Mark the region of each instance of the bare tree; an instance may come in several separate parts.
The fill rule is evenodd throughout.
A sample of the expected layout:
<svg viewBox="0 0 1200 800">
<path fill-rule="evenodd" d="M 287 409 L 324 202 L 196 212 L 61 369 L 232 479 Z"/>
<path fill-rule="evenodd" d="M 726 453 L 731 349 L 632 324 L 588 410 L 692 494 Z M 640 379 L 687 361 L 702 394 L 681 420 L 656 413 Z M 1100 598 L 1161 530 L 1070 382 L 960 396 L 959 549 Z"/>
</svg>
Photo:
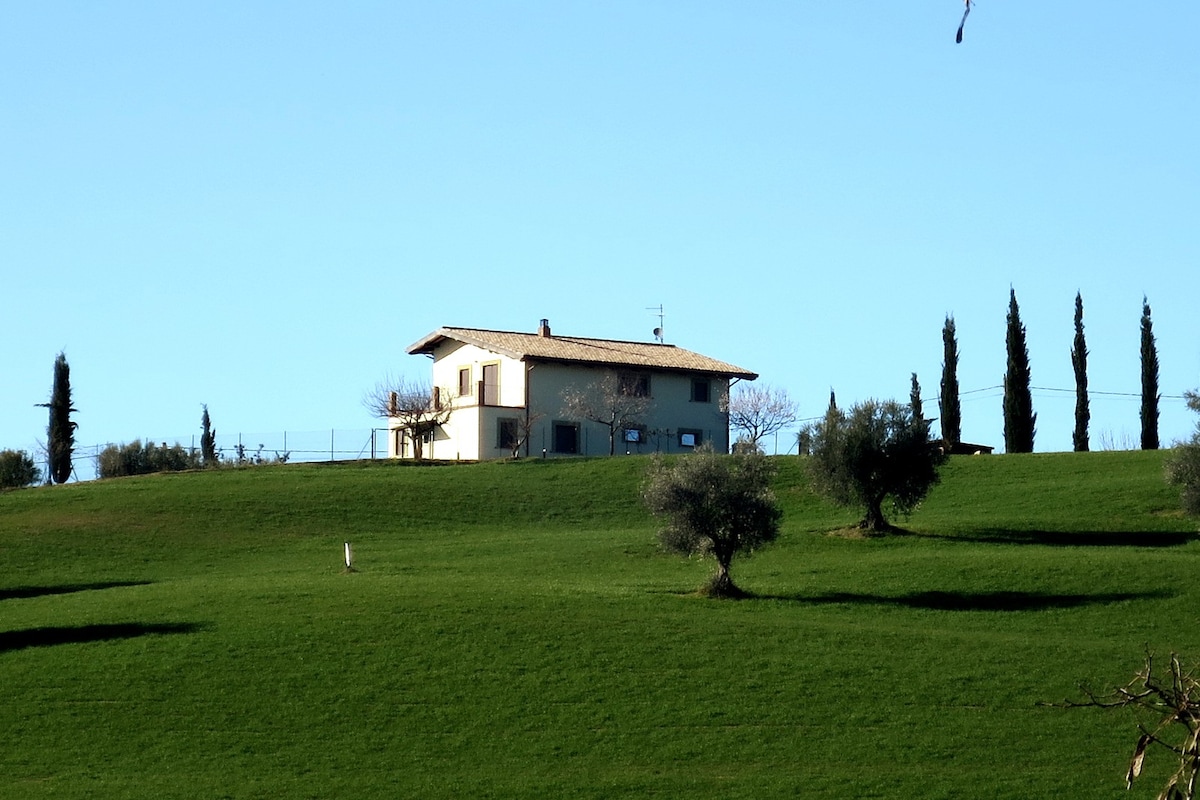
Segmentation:
<svg viewBox="0 0 1200 800">
<path fill-rule="evenodd" d="M 1147 751 L 1153 744 L 1171 753 L 1178 767 L 1158 796 L 1159 800 L 1194 800 L 1200 775 L 1200 684 L 1195 667 L 1186 670 L 1177 654 L 1171 653 L 1166 674 L 1155 674 L 1152 654 L 1147 653 L 1144 666 L 1128 684 L 1102 696 L 1083 688 L 1088 699 L 1084 702 L 1068 701 L 1061 705 L 1065 707 L 1130 708 L 1135 714 L 1140 735 L 1126 775 L 1126 789 L 1131 788 L 1134 781 L 1140 776 Z"/>
<path fill-rule="evenodd" d="M 511 425 L 502 428 L 500 446 L 509 449 L 514 460 L 520 458 L 521 451 L 529 440 L 537 424 L 545 415 L 540 413 L 530 413 L 527 409 L 525 414 L 509 420 Z"/>
<path fill-rule="evenodd" d="M 365 408 L 376 416 L 396 421 L 395 428 L 405 431 L 413 443 L 413 455 L 416 460 L 423 458 L 423 439 L 449 419 L 452 409 L 448 399 L 450 395 L 448 391 L 439 389 L 421 381 L 386 377 L 364 394 L 362 401 Z"/>
<path fill-rule="evenodd" d="M 785 389 L 767 385 L 759 386 L 741 384 L 732 394 L 721 397 L 721 411 L 728 411 L 730 428 L 740 432 L 739 441 L 749 443 L 757 451 L 761 440 L 782 430 L 797 420 L 797 406 Z"/>
<path fill-rule="evenodd" d="M 617 431 L 635 427 L 651 406 L 648 383 L 634 375 L 623 375 L 611 370 L 599 379 L 584 387 L 570 386 L 563 391 L 564 415 L 594 421 L 608 428 L 610 455 L 614 454 Z"/>
</svg>

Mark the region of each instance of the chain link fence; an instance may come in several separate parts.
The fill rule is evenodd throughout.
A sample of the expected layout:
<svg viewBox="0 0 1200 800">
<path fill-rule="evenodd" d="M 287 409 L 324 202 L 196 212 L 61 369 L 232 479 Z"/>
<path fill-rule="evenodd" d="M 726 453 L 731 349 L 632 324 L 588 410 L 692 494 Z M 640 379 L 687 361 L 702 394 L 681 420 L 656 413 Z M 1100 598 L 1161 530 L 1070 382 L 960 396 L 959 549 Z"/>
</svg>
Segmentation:
<svg viewBox="0 0 1200 800">
<path fill-rule="evenodd" d="M 229 434 L 217 433 L 215 442 L 220 459 L 224 463 L 249 465 L 267 463 L 327 462 L 387 458 L 387 430 L 379 428 L 364 429 L 334 429 L 311 431 L 251 432 Z M 85 481 L 97 478 L 100 453 L 110 446 L 129 443 L 128 442 L 76 446 L 73 459 L 73 480 Z M 185 437 L 141 438 L 142 442 L 171 447 L 176 445 L 196 453 L 200 452 L 200 434 Z M 35 461 L 45 461 L 42 454 L 29 451 Z"/>
</svg>

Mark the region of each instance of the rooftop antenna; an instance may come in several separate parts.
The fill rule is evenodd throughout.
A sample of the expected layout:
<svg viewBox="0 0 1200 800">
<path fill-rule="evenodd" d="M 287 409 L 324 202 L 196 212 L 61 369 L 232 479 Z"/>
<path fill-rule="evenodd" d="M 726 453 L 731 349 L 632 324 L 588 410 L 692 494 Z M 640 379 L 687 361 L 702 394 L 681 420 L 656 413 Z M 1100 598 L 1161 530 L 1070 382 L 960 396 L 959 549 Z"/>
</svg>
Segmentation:
<svg viewBox="0 0 1200 800">
<path fill-rule="evenodd" d="M 645 310 L 656 311 L 659 319 L 659 325 L 653 331 L 653 335 L 658 343 L 664 343 L 664 322 L 665 314 L 662 304 L 656 307 L 647 307 L 647 309 Z"/>
</svg>

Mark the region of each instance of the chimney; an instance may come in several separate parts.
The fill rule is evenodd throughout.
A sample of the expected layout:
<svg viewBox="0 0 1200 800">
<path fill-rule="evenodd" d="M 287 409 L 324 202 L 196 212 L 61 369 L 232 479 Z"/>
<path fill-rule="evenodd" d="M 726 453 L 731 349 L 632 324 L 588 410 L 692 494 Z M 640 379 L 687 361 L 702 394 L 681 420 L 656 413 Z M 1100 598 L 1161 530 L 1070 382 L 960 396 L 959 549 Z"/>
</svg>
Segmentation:
<svg viewBox="0 0 1200 800">
<path fill-rule="evenodd" d="M 551 338 L 551 331 L 548 319 L 542 318 L 539 323 L 538 335 L 545 338 Z"/>
</svg>

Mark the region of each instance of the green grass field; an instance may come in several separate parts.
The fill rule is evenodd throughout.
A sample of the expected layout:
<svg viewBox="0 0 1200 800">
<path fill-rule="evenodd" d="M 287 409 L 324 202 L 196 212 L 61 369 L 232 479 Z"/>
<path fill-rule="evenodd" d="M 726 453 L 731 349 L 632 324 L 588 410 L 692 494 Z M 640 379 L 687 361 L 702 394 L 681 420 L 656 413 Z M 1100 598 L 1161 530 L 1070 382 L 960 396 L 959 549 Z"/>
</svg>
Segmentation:
<svg viewBox="0 0 1200 800">
<path fill-rule="evenodd" d="M 863 540 L 839 533 L 857 518 L 810 495 L 796 458 L 782 459 L 777 491 L 786 513 L 780 542 L 734 565 L 734 579 L 756 599 L 712 602 L 692 595 L 712 565 L 660 553 L 637 490 L 648 462 L 641 458 L 417 467 L 393 463 L 282 466 L 125 479 L 0 493 L 0 717 L 5 735 L 0 764 L 1 798 L 792 798 L 1153 798 L 1169 771 L 1169 760 L 1152 751 L 1143 780 L 1127 793 L 1122 778 L 1136 738 L 1132 717 L 1122 711 L 1066 710 L 1039 704 L 1080 697 L 1078 684 L 1123 685 L 1142 664 L 1145 647 L 1200 660 L 1200 541 L 1162 477 L 1163 452 L 955 457 L 925 506 L 901 524 L 908 534 Z M 343 573 L 344 541 L 354 544 L 357 572 Z"/>
</svg>

